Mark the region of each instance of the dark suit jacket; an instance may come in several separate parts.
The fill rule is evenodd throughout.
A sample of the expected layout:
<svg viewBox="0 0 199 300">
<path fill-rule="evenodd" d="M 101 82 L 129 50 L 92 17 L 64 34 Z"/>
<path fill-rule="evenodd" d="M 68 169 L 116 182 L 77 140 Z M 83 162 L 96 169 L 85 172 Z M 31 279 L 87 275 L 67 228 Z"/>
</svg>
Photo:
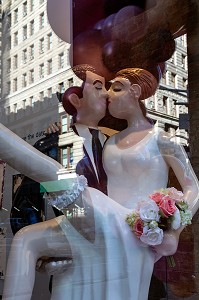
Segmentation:
<svg viewBox="0 0 199 300">
<path fill-rule="evenodd" d="M 107 194 L 107 177 L 105 171 L 102 177 L 103 178 L 98 179 L 95 168 L 94 167 L 92 161 L 86 148 L 83 144 L 84 156 L 77 164 L 76 169 L 76 173 L 79 175 L 83 175 L 87 178 L 88 182 L 88 186 L 91 187 L 95 188 L 106 194 Z M 86 139 L 87 137 L 80 135 L 80 134 L 78 130 L 79 123 L 77 126 L 77 124 L 73 126 L 73 128 L 74 132 L 80 136 Z M 102 167 L 102 157 L 100 157 L 99 162 L 100 163 Z M 92 149 L 91 141 L 91 137 L 89 141 L 90 145 L 89 145 Z M 84 128 L 85 131 L 86 127 L 86 125 Z M 85 125 L 81 125 L 79 126 L 83 126 Z M 89 131 L 88 127 L 87 130 Z"/>
</svg>

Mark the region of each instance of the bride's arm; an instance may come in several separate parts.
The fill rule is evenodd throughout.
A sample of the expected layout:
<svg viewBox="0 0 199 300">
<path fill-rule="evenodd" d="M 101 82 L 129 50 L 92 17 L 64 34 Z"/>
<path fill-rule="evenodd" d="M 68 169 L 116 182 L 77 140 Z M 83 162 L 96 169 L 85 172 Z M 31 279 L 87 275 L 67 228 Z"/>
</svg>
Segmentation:
<svg viewBox="0 0 199 300">
<path fill-rule="evenodd" d="M 58 257 L 65 257 L 70 255 L 70 248 L 67 241 L 65 236 L 62 232 L 60 227 L 55 219 L 29 226 L 28 226 L 20 230 L 15 236 L 12 243 L 8 261 L 5 279 L 4 289 L 3 296 L 3 300 L 27 300 L 31 299 L 32 292 L 34 284 L 35 276 L 35 271 L 36 263 L 39 257 L 43 256 Z"/>
<path fill-rule="evenodd" d="M 182 188 L 184 195 L 184 199 L 189 203 L 189 208 L 192 212 L 193 216 L 196 213 L 199 207 L 199 183 L 197 178 L 193 170 L 184 148 L 180 145 L 172 141 L 170 137 L 167 133 L 162 132 L 159 138 L 158 142 L 160 151 L 165 160 L 169 167 L 171 167 Z M 159 253 L 163 255 L 170 255 L 176 252 L 178 244 L 179 236 L 181 232 L 184 228 L 182 225 L 178 230 L 171 230 L 166 233 L 162 244 L 154 248 Z"/>
<path fill-rule="evenodd" d="M 57 162 L 49 157 L 43 154 L 37 150 L 7 128 L 0 123 L 0 158 L 13 168 L 17 170 L 21 173 L 25 175 L 38 182 L 46 181 L 57 180 L 57 171 L 62 168 L 62 165 Z"/>
</svg>

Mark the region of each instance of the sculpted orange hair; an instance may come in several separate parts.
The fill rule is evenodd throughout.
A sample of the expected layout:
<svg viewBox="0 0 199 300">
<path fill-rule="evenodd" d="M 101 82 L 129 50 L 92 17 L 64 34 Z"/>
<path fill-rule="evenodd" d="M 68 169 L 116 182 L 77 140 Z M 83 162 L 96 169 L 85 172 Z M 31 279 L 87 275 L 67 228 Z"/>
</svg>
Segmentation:
<svg viewBox="0 0 199 300">
<path fill-rule="evenodd" d="M 141 88 L 141 94 L 139 100 L 143 100 L 148 98 L 154 94 L 155 93 L 158 86 L 158 83 L 155 77 L 149 72 L 143 69 L 135 68 L 125 68 L 127 69 L 123 69 L 118 72 L 117 71 L 116 77 L 120 77 L 127 78 L 131 83 L 132 84 L 138 84 Z"/>
</svg>

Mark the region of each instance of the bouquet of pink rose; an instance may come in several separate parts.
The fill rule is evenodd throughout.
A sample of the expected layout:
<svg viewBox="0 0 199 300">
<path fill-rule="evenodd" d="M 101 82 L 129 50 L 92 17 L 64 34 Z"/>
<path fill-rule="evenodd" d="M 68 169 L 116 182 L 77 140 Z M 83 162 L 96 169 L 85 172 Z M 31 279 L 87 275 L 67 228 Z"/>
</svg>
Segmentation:
<svg viewBox="0 0 199 300">
<path fill-rule="evenodd" d="M 188 203 L 183 199 L 184 194 L 173 187 L 159 190 L 150 195 L 149 199 L 139 202 L 137 210 L 133 210 L 131 214 L 127 215 L 126 221 L 132 230 L 139 239 L 145 244 L 153 246 L 158 245 L 162 243 L 164 234 L 164 230 L 172 229 L 177 230 L 181 226 L 185 226 L 191 224 L 192 214 L 188 207 Z"/>
</svg>

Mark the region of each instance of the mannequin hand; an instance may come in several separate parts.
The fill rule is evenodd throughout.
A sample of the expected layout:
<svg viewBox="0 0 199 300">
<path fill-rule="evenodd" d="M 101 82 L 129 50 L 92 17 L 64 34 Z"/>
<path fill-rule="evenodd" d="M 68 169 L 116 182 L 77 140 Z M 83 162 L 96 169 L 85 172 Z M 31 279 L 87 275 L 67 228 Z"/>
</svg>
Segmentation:
<svg viewBox="0 0 199 300">
<path fill-rule="evenodd" d="M 164 237 L 162 243 L 159 245 L 154 246 L 153 249 L 156 253 L 162 256 L 169 256 L 174 254 L 177 250 L 178 245 L 179 241 L 179 232 L 177 231 L 171 230 L 169 231 L 165 231 L 164 233 Z"/>
<path fill-rule="evenodd" d="M 56 122 L 51 124 L 50 124 L 46 130 L 46 132 L 45 130 L 46 134 L 50 134 L 55 133 L 59 131 L 60 133 L 61 129 L 61 123 L 60 122 Z"/>
</svg>

